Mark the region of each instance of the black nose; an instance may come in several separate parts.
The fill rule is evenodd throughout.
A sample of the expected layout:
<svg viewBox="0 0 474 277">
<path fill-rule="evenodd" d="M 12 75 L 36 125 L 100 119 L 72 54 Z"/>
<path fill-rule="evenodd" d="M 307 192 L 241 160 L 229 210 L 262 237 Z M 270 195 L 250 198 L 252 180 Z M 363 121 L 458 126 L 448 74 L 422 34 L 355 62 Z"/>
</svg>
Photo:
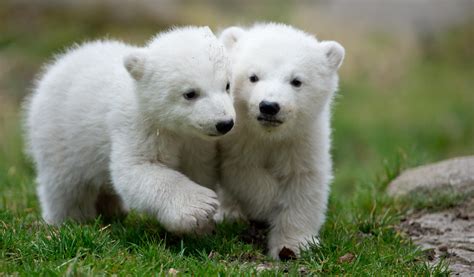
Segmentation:
<svg viewBox="0 0 474 277">
<path fill-rule="evenodd" d="M 232 129 L 234 125 L 234 121 L 231 119 L 232 120 L 218 122 L 216 125 L 216 128 L 218 132 L 222 134 L 226 134 L 228 132 Z"/>
<path fill-rule="evenodd" d="M 261 113 L 267 115 L 275 115 L 279 112 L 280 108 L 279 104 L 276 102 L 262 101 L 261 103 L 260 101 L 259 108 Z"/>
</svg>

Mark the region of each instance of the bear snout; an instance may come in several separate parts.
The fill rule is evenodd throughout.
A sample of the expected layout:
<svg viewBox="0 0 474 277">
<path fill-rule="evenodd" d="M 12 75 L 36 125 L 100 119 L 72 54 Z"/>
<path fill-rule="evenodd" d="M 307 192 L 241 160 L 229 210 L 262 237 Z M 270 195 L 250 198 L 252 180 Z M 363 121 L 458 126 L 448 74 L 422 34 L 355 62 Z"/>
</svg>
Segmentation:
<svg viewBox="0 0 474 277">
<path fill-rule="evenodd" d="M 277 102 L 273 102 L 262 100 L 259 104 L 259 109 L 262 115 L 273 116 L 277 114 L 280 110 L 280 106 Z"/>
<path fill-rule="evenodd" d="M 225 134 L 229 132 L 233 127 L 234 126 L 234 122 L 233 119 L 232 119 L 225 121 L 221 121 L 216 124 L 216 130 L 221 134 Z"/>
</svg>

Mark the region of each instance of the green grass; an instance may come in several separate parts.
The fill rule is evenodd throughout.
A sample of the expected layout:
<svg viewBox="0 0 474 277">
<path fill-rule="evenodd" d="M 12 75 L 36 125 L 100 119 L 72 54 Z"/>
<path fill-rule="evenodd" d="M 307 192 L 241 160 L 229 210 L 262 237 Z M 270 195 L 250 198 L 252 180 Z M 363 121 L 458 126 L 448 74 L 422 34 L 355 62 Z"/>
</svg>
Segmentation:
<svg viewBox="0 0 474 277">
<path fill-rule="evenodd" d="M 425 263 L 423 254 L 402 234 L 398 233 L 394 227 L 400 214 L 394 207 L 395 203 L 381 192 L 387 182 L 396 175 L 400 167 L 398 159 L 386 166 L 386 172 L 372 182 L 359 185 L 356 192 L 348 199 L 335 194 L 331 195 L 328 220 L 321 234 L 322 242 L 321 246 L 313 246 L 310 251 L 304 252 L 300 260 L 276 263 L 268 259 L 260 246 L 249 243 L 244 239 L 248 226 L 241 224 L 226 224 L 218 226 L 216 234 L 201 238 L 187 237 L 181 238 L 165 232 L 155 220 L 133 213 L 123 221 L 106 223 L 99 219 L 92 223 L 80 225 L 70 222 L 58 228 L 45 225 L 40 219 L 38 205 L 34 192 L 31 169 L 27 161 L 20 159 L 6 160 L 3 155 L 0 164 L 2 169 L 0 192 L 2 199 L 0 206 L 0 272 L 11 274 L 16 273 L 25 276 L 33 274 L 38 275 L 126 274 L 139 275 L 164 274 L 173 268 L 185 274 L 206 275 L 230 274 L 239 275 L 251 275 L 256 273 L 256 266 L 263 263 L 271 264 L 272 269 L 264 272 L 270 275 L 283 273 L 296 274 L 303 272 L 310 274 L 419 275 L 442 275 L 446 273 L 446 265 L 429 266 Z M 11 142 L 7 152 L 21 158 L 18 132 L 13 132 L 7 140 Z M 351 262 L 341 263 L 338 258 L 348 253 L 356 256 Z"/>
<path fill-rule="evenodd" d="M 92 223 L 81 225 L 71 222 L 59 227 L 46 226 L 42 221 L 35 192 L 34 173 L 31 163 L 23 156 L 19 115 L 19 105 L 40 65 L 55 53 L 77 41 L 109 34 L 140 42 L 156 31 L 149 23 L 141 22 L 134 26 L 110 24 L 106 25 L 93 15 L 84 20 L 85 25 L 75 24 L 78 15 L 54 13 L 38 21 L 39 31 L 27 25 L 0 27 L 0 55 L 12 64 L 0 87 L 0 274 L 18 274 L 22 276 L 41 275 L 163 275 L 173 268 L 186 275 L 255 275 L 258 264 L 269 264 L 271 269 L 258 273 L 264 275 L 288 274 L 335 275 L 400 275 L 415 276 L 448 275 L 447 266 L 443 263 L 430 267 L 423 253 L 395 228 L 403 214 L 409 208 L 449 207 L 457 202 L 457 196 L 433 197 L 428 202 L 398 201 L 388 198 L 384 192 L 389 181 L 396 177 L 404 168 L 458 155 L 468 155 L 474 153 L 474 93 L 474 70 L 471 47 L 473 43 L 472 26 L 450 32 L 425 49 L 418 49 L 427 55 L 416 56 L 410 63 L 404 65 L 400 81 L 374 84 L 361 72 L 356 76 L 343 76 L 339 95 L 334 108 L 334 144 L 335 178 L 329 203 L 328 219 L 321 232 L 321 245 L 314 246 L 296 261 L 276 262 L 267 259 L 260 244 L 249 243 L 247 237 L 248 226 L 241 224 L 225 224 L 217 227 L 216 234 L 202 238 L 186 237 L 181 238 L 165 232 L 155 220 L 132 212 L 125 220 L 107 223 L 100 219 Z M 351 261 L 341 262 L 340 257 L 349 253 L 355 256 Z M 128 36 L 133 29 L 133 37 Z"/>
<path fill-rule="evenodd" d="M 458 206 L 467 200 L 474 197 L 474 192 L 460 192 L 453 188 L 445 188 L 433 190 L 421 189 L 399 200 L 399 203 L 408 207 L 418 210 L 438 211 L 451 208 Z"/>
</svg>

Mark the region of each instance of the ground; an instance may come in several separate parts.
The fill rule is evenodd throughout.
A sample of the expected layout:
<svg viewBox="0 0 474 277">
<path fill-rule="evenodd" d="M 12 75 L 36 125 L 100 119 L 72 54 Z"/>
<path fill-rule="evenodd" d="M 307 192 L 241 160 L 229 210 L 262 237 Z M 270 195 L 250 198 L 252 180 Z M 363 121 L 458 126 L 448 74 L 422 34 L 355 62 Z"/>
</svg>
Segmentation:
<svg viewBox="0 0 474 277">
<path fill-rule="evenodd" d="M 411 208 L 401 220 L 399 230 L 409 235 L 412 240 L 424 250 L 431 264 L 436 264 L 442 259 L 447 260 L 452 274 L 458 276 L 473 276 L 474 270 L 474 156 L 465 156 L 412 168 L 403 172 L 388 185 L 387 192 L 391 196 L 400 198 Z"/>
<path fill-rule="evenodd" d="M 470 197 L 452 205 L 452 207 L 443 209 L 439 211 L 431 211 L 423 210 L 410 213 L 401 220 L 400 230 L 410 236 L 416 244 L 421 246 L 431 264 L 435 264 L 442 260 L 448 262 L 451 273 L 466 276 L 472 276 L 474 272 L 474 197 Z"/>
<path fill-rule="evenodd" d="M 142 22 L 132 30 L 127 24 L 110 26 L 103 24 L 103 14 L 97 14 L 97 18 L 74 20 L 74 15 L 58 12 L 40 20 L 42 25 L 27 23 L 13 26 L 0 24 L 0 159 L 0 274 L 38 275 L 91 274 L 149 275 L 153 273 L 179 273 L 251 275 L 256 272 L 271 275 L 276 273 L 354 275 L 447 275 L 449 270 L 445 260 L 432 264 L 427 256 L 398 226 L 410 210 L 433 209 L 425 202 L 414 208 L 411 203 L 392 199 L 385 194 L 386 185 L 404 168 L 452 157 L 474 153 L 474 100 L 472 92 L 474 85 L 474 59 L 472 51 L 473 24 L 431 38 L 412 51 L 404 50 L 402 54 L 414 55 L 407 59 L 399 56 L 398 41 L 386 36 L 374 34 L 364 42 L 373 60 L 354 60 L 352 51 L 353 45 L 347 44 L 348 54 L 345 66 L 355 69 L 342 74 L 340 91 L 334 106 L 333 135 L 335 177 L 330 198 L 328 218 L 321 234 L 322 245 L 302 254 L 302 259 L 285 262 L 273 262 L 263 255 L 262 240 L 265 234 L 259 228 L 238 224 L 219 225 L 216 234 L 202 238 L 176 237 L 166 232 L 152 219 L 134 214 L 122 221 L 106 222 L 102 219 L 83 225 L 68 223 L 60 227 L 49 227 L 42 222 L 35 192 L 34 173 L 31 163 L 22 153 L 19 108 L 21 98 L 25 95 L 41 65 L 55 53 L 77 41 L 108 35 L 115 37 L 127 37 L 130 41 L 141 43 L 158 29 Z M 368 64 L 386 65 L 390 70 L 375 69 Z M 36 22 L 37 13 L 28 18 Z"/>
</svg>

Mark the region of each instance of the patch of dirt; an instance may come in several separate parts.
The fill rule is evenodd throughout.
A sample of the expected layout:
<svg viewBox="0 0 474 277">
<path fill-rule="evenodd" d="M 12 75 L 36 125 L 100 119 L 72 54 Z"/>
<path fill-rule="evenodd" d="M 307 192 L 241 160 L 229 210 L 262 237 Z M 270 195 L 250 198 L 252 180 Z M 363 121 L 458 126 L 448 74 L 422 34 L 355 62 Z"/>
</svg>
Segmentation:
<svg viewBox="0 0 474 277">
<path fill-rule="evenodd" d="M 400 229 L 411 237 L 413 241 L 423 249 L 428 261 L 433 264 L 438 263 L 441 259 L 445 259 L 450 263 L 449 267 L 454 276 L 474 276 L 474 198 L 472 198 L 457 207 L 438 212 L 418 212 L 408 216 L 400 225 Z"/>
<path fill-rule="evenodd" d="M 253 244 L 257 248 L 263 251 L 267 250 L 266 249 L 267 236 L 268 232 L 269 226 L 267 223 L 263 222 L 251 221 L 248 228 L 240 235 L 240 239 L 246 243 Z"/>
<path fill-rule="evenodd" d="M 338 262 L 341 263 L 350 263 L 354 260 L 356 256 L 354 254 L 350 253 L 346 253 L 346 254 L 338 258 Z"/>
</svg>

